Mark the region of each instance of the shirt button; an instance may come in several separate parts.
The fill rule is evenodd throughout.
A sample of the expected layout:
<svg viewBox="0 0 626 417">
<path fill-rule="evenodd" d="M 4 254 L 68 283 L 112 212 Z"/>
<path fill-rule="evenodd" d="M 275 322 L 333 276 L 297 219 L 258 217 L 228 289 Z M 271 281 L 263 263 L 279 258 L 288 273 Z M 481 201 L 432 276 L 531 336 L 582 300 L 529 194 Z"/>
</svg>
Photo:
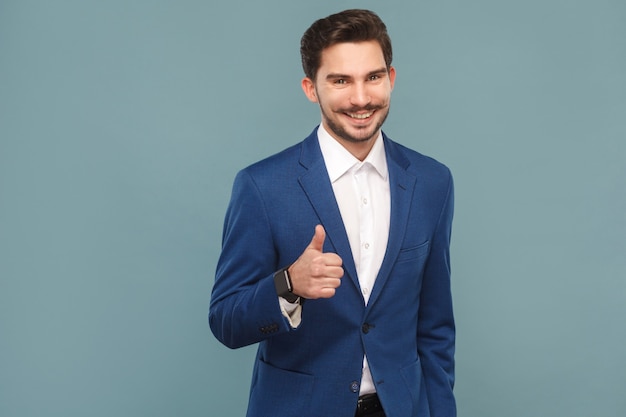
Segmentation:
<svg viewBox="0 0 626 417">
<path fill-rule="evenodd" d="M 367 206 L 368 202 L 367 198 L 363 198 L 362 201 L 365 206 L 366 204 Z"/>
<path fill-rule="evenodd" d="M 362 291 L 363 294 L 366 295 L 369 293 L 369 289 L 367 288 L 363 288 Z"/>
<path fill-rule="evenodd" d="M 360 392 L 359 391 L 359 385 L 357 381 L 352 381 L 350 384 L 350 390 L 354 393 Z"/>
<path fill-rule="evenodd" d="M 365 243 L 364 246 L 365 249 L 369 249 L 370 245 L 369 243 Z"/>
</svg>

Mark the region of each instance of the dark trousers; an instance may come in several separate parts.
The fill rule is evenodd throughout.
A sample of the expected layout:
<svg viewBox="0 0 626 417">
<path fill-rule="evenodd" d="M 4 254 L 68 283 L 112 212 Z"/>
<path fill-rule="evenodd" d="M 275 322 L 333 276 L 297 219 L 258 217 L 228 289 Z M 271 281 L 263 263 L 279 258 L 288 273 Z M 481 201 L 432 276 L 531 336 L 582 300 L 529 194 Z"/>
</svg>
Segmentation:
<svg viewBox="0 0 626 417">
<path fill-rule="evenodd" d="M 377 395 L 378 394 L 368 394 L 360 397 L 358 401 L 357 408 L 355 413 L 355 417 L 385 417 L 384 411 Z"/>
<path fill-rule="evenodd" d="M 367 416 L 368 417 L 386 417 L 386 415 L 383 410 L 379 412 L 375 412 L 374 414 L 355 414 L 355 417 Z"/>
</svg>

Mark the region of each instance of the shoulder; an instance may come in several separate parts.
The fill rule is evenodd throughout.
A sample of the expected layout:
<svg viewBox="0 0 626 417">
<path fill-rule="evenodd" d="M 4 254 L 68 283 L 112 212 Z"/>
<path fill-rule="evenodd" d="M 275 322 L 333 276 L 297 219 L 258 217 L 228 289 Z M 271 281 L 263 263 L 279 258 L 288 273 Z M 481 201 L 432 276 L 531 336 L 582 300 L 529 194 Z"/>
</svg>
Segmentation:
<svg viewBox="0 0 626 417">
<path fill-rule="evenodd" d="M 396 164 L 401 168 L 418 177 L 443 180 L 448 183 L 452 178 L 451 171 L 445 164 L 431 157 L 396 142 L 391 139 L 386 135 L 384 135 L 385 143 L 385 147 L 389 161 Z"/>
<path fill-rule="evenodd" d="M 310 135 L 303 140 L 281 151 L 256 162 L 240 170 L 237 177 L 250 177 L 259 182 L 270 181 L 279 181 L 282 179 L 297 179 L 305 169 L 303 160 L 321 158 L 321 153 L 317 139 L 316 129 Z"/>
<path fill-rule="evenodd" d="M 298 143 L 287 148 L 279 152 L 264 158 L 240 170 L 254 176 L 265 175 L 270 175 L 283 170 L 297 162 L 301 143 Z"/>
</svg>

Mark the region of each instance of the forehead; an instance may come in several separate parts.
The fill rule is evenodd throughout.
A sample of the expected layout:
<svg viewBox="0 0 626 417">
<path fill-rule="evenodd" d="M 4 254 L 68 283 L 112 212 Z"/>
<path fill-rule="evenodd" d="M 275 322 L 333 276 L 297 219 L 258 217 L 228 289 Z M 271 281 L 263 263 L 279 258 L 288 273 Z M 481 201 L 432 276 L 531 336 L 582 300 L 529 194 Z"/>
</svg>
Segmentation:
<svg viewBox="0 0 626 417">
<path fill-rule="evenodd" d="M 318 75 L 325 76 L 326 74 L 333 73 L 355 76 L 363 75 L 382 68 L 386 68 L 385 60 L 381 46 L 377 41 L 372 41 L 341 43 L 336 44 L 324 49 L 321 55 L 320 66 L 318 70 Z"/>
</svg>

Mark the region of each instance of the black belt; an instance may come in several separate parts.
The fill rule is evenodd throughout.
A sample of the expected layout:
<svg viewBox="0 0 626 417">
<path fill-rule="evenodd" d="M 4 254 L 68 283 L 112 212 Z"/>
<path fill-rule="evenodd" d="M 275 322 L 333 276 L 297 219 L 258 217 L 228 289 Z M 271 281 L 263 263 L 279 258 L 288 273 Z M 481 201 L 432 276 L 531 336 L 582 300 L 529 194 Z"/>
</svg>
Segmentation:
<svg viewBox="0 0 626 417">
<path fill-rule="evenodd" d="M 377 394 L 373 393 L 374 394 L 367 394 L 362 396 L 358 399 L 356 412 L 355 417 L 361 416 L 378 415 L 380 412 L 380 416 L 384 416 L 384 411 L 380 401 Z"/>
</svg>

